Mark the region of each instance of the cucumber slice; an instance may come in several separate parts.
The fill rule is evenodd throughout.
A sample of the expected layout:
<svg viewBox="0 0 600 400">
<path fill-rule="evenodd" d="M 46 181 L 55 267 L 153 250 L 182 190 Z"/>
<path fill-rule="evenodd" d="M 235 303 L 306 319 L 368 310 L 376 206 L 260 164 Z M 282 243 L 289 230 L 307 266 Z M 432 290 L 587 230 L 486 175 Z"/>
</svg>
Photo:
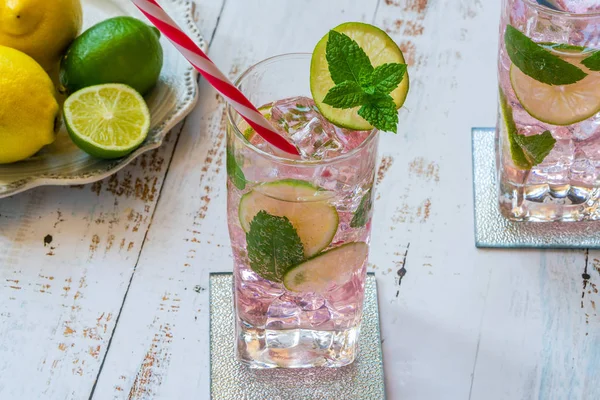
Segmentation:
<svg viewBox="0 0 600 400">
<path fill-rule="evenodd" d="M 341 285 L 350 280 L 354 272 L 363 265 L 368 255 L 368 245 L 363 242 L 355 242 L 343 245 L 318 255 L 290 269 L 284 276 L 283 280 L 285 287 L 291 291 L 304 293 L 308 292 L 321 293 L 327 290 L 332 284 Z"/>
<path fill-rule="evenodd" d="M 316 105 L 325 118 L 336 125 L 344 128 L 363 131 L 373 129 L 371 125 L 358 114 L 359 107 L 351 109 L 338 109 L 323 103 L 323 100 L 331 88 L 335 86 L 330 74 L 328 62 L 326 58 L 326 50 L 329 34 L 327 34 L 319 42 L 314 49 L 311 64 L 311 70 L 310 83 L 312 95 Z M 402 52 L 394 41 L 386 32 L 372 25 L 356 22 L 342 24 L 333 29 L 350 37 L 364 50 L 374 67 L 387 63 L 396 63 L 405 64 L 405 60 Z M 407 72 L 399 86 L 391 94 L 398 109 L 404 104 L 409 90 L 409 77 Z"/>
<path fill-rule="evenodd" d="M 242 227 L 247 233 L 250 229 L 250 223 L 261 209 L 274 216 L 287 217 L 295 228 L 303 244 L 305 256 L 310 257 L 326 248 L 331 242 L 337 230 L 339 222 L 338 214 L 335 208 L 326 201 L 331 196 L 326 192 L 304 181 L 289 179 L 271 182 L 260 185 L 242 197 L 239 207 L 239 218 Z"/>
</svg>

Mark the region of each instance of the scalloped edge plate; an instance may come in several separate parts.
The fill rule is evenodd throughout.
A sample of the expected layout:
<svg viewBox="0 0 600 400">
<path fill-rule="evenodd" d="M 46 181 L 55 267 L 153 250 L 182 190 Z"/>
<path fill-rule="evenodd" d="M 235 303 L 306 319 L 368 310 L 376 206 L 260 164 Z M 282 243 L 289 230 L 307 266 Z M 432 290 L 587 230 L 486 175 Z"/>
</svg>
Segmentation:
<svg viewBox="0 0 600 400">
<path fill-rule="evenodd" d="M 71 142 L 63 126 L 55 143 L 42 149 L 38 154 L 22 162 L 0 166 L 0 199 L 37 187 L 49 185 L 60 186 L 88 184 L 108 177 L 126 166 L 143 153 L 160 147 L 167 133 L 190 113 L 196 104 L 198 96 L 197 72 L 164 36 L 160 39 L 164 50 L 164 64 L 158 84 L 149 95 L 145 97 L 152 114 L 151 130 L 145 142 L 135 151 L 127 157 L 116 160 L 100 160 L 87 155 Z M 129 15 L 149 23 L 129 0 L 82 0 L 84 11 L 84 30 L 96 23 L 111 17 L 121 15 Z M 161 5 L 167 12 L 196 42 L 203 51 L 207 50 L 207 44 L 193 21 L 193 2 L 186 0 L 162 0 Z"/>
</svg>

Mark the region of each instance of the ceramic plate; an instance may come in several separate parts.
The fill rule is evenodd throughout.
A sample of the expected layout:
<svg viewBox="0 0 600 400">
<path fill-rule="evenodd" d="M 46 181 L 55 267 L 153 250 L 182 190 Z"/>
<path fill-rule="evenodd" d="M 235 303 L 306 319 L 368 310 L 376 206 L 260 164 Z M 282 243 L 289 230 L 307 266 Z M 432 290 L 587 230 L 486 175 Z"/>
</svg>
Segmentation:
<svg viewBox="0 0 600 400">
<path fill-rule="evenodd" d="M 142 153 L 159 147 L 168 131 L 191 111 L 196 102 L 198 89 L 195 70 L 189 64 L 163 36 L 161 40 L 164 51 L 164 64 L 158 84 L 146 97 L 152 116 L 151 130 L 145 142 L 134 153 L 122 159 L 109 161 L 96 159 L 79 150 L 70 140 L 64 128 L 59 132 L 55 143 L 46 147 L 33 157 L 18 163 L 0 166 L 0 199 L 41 185 L 63 185 L 86 184 L 106 178 L 128 164 Z M 82 0 L 84 11 L 84 30 L 105 19 L 121 15 L 130 15 L 147 22 L 144 17 L 129 0 Z M 199 45 L 205 51 L 206 45 L 192 19 L 192 2 L 182 0 L 161 0 L 160 4 L 167 12 Z"/>
</svg>

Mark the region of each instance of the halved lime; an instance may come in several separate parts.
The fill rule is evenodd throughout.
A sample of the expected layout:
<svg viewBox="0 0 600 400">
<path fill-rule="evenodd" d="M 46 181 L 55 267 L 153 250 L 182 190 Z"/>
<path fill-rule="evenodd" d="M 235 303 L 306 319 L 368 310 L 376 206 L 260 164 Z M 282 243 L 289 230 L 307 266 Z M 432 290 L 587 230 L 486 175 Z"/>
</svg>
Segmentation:
<svg viewBox="0 0 600 400">
<path fill-rule="evenodd" d="M 328 197 L 323 195 L 324 191 L 304 181 L 289 179 L 274 182 L 264 183 L 242 197 L 239 207 L 239 218 L 242 227 L 247 233 L 250 229 L 250 223 L 261 210 L 275 216 L 287 217 L 295 228 L 303 244 L 305 256 L 310 257 L 327 247 L 331 242 L 338 228 L 339 218 L 336 209 L 326 201 Z"/>
<path fill-rule="evenodd" d="M 600 74 L 586 69 L 577 59 L 565 58 L 566 61 L 571 62 L 584 70 L 589 75 L 578 82 L 568 85 L 550 85 L 542 83 L 526 75 L 513 64 L 510 71 L 511 85 L 520 103 L 528 113 L 539 121 L 554 125 L 565 126 L 586 120 L 600 112 Z"/>
<path fill-rule="evenodd" d="M 368 254 L 368 245 L 363 242 L 355 242 L 343 245 L 318 255 L 290 269 L 284 276 L 283 282 L 287 289 L 296 292 L 313 292 L 318 293 L 323 292 L 333 284 L 341 285 L 349 281 L 356 270 L 362 266 L 366 259 Z"/>
<path fill-rule="evenodd" d="M 121 84 L 106 84 L 85 88 L 72 94 L 64 103 L 64 118 L 68 132 L 75 144 L 90 155 L 105 159 L 113 159 L 122 157 L 132 152 L 146 139 L 150 126 L 150 112 L 142 96 L 131 87 Z"/>
<path fill-rule="evenodd" d="M 369 130 L 373 128 L 368 122 L 358 115 L 358 107 L 351 109 L 336 109 L 322 102 L 331 88 L 335 86 L 330 74 L 326 54 L 326 49 L 329 36 L 327 33 L 319 42 L 314 49 L 311 64 L 311 70 L 310 85 L 313 98 L 322 115 L 331 122 L 341 127 L 356 130 Z M 368 24 L 356 22 L 342 24 L 333 29 L 350 37 L 364 50 L 374 67 L 387 63 L 398 63 L 405 64 L 405 60 L 402 52 L 394 41 L 383 30 Z M 407 72 L 398 88 L 390 93 L 398 109 L 403 106 L 409 90 L 409 77 Z"/>
</svg>

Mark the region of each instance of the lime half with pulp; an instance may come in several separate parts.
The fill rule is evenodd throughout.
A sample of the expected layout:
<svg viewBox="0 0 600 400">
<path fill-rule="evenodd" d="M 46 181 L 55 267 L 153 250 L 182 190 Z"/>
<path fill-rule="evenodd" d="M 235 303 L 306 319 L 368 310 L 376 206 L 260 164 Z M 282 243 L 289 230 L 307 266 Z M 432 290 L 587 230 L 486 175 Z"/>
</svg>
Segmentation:
<svg viewBox="0 0 600 400">
<path fill-rule="evenodd" d="M 373 128 L 365 119 L 358 115 L 358 107 L 350 109 L 338 109 L 323 103 L 325 96 L 335 85 L 330 75 L 328 62 L 326 58 L 326 51 L 329 34 L 327 34 L 317 44 L 312 55 L 310 83 L 313 98 L 322 115 L 328 120 L 338 126 L 349 129 L 358 130 L 369 130 Z M 363 49 L 375 68 L 385 63 L 396 63 L 405 64 L 405 60 L 402 52 L 394 41 L 382 30 L 369 24 L 354 22 L 341 24 L 333 29 L 350 37 Z M 404 104 L 409 90 L 409 79 L 407 71 L 401 83 L 391 94 L 398 109 Z"/>
<path fill-rule="evenodd" d="M 540 121 L 552 125 L 565 126 L 577 123 L 585 120 L 600 112 L 600 74 L 589 70 L 579 62 L 581 57 L 569 57 L 564 60 L 570 62 L 584 70 L 589 75 L 574 84 L 564 85 L 550 85 L 537 81 L 523 73 L 517 66 L 511 64 L 510 75 L 511 85 L 520 103 L 529 114 Z"/>
<path fill-rule="evenodd" d="M 98 158 L 109 159 L 119 158 L 129 154 L 137 148 L 146 139 L 150 126 L 150 112 L 142 96 L 131 87 L 120 84 L 108 84 L 88 87 L 74 93 L 64 103 L 64 119 L 69 134 L 76 145 L 89 154 Z"/>
</svg>

